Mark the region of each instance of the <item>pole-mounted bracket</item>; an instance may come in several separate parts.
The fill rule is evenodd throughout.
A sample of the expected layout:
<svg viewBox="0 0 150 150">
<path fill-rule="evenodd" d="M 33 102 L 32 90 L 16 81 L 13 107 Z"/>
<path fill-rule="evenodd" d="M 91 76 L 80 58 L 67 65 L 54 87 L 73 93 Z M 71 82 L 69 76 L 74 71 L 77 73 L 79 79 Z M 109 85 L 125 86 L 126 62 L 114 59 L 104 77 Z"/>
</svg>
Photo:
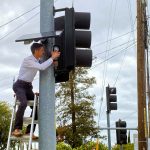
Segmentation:
<svg viewBox="0 0 150 150">
<path fill-rule="evenodd" d="M 56 37 L 61 35 L 62 33 L 62 31 L 55 31 L 57 32 L 53 31 L 49 31 L 51 32 L 46 32 L 40 33 L 30 34 L 24 35 L 15 40 L 17 42 L 22 42 L 23 40 L 24 44 L 29 44 L 33 42 L 33 41 L 38 42 L 39 40 L 43 40 L 42 41 L 47 39 L 50 38 Z"/>
<path fill-rule="evenodd" d="M 69 8 L 65 7 L 67 8 L 55 9 L 55 7 L 53 7 L 53 16 L 54 14 L 54 17 L 56 12 L 67 11 L 65 10 Z"/>
</svg>

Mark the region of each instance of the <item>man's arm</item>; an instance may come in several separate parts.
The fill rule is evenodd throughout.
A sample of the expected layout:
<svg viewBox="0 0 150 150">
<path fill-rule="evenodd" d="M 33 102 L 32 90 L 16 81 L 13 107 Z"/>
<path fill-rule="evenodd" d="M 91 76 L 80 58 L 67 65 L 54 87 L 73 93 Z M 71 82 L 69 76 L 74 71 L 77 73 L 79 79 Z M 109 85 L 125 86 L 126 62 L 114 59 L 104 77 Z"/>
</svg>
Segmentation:
<svg viewBox="0 0 150 150">
<path fill-rule="evenodd" d="M 23 63 L 27 66 L 25 67 L 34 68 L 40 70 L 44 70 L 50 66 L 53 62 L 53 60 L 54 59 L 50 58 L 44 62 L 40 64 L 39 62 L 36 62 L 31 59 L 32 60 L 24 60 L 25 62 Z"/>
<path fill-rule="evenodd" d="M 44 62 L 40 64 L 39 62 L 32 61 L 34 60 L 32 59 L 28 60 L 30 59 L 24 60 L 25 61 L 24 64 L 26 64 L 26 67 L 33 68 L 40 70 L 44 70 L 50 66 L 53 62 L 53 60 L 54 60 L 60 56 L 60 52 L 56 51 L 52 51 L 54 52 L 51 52 L 51 58 L 50 58 Z"/>
</svg>

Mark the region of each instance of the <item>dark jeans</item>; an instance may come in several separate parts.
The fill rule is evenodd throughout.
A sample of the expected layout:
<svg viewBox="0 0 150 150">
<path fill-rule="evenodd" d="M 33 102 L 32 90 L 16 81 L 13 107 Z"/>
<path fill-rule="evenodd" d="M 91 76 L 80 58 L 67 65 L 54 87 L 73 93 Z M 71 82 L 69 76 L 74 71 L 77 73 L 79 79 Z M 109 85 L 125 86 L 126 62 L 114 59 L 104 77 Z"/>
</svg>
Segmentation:
<svg viewBox="0 0 150 150">
<path fill-rule="evenodd" d="M 23 118 L 25 110 L 27 106 L 27 101 L 30 100 L 34 100 L 34 95 L 33 90 L 32 92 L 33 87 L 31 83 L 20 80 L 18 80 L 14 83 L 13 88 L 13 89 L 16 95 L 17 100 L 21 101 L 20 102 L 20 104 L 16 113 L 16 117 L 14 127 L 14 129 L 21 129 L 22 131 L 23 122 Z M 26 133 L 30 133 L 31 124 L 30 124 L 27 126 Z M 37 111 L 37 107 L 36 109 L 35 118 L 36 121 L 38 118 Z M 32 105 L 31 107 L 32 111 L 30 117 L 32 116 L 33 109 Z M 36 124 L 34 124 L 34 128 L 33 131 L 35 131 Z"/>
</svg>

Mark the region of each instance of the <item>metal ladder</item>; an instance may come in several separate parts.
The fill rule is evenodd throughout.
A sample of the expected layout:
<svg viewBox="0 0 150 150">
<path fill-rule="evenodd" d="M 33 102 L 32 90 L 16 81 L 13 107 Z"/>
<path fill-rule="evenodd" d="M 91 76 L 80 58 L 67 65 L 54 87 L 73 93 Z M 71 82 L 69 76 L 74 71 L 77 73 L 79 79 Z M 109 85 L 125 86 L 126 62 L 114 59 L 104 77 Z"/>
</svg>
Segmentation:
<svg viewBox="0 0 150 150">
<path fill-rule="evenodd" d="M 32 142 L 38 142 L 38 138 L 37 140 L 32 140 L 32 137 L 34 124 L 38 124 L 38 120 L 34 120 L 35 115 L 36 107 L 38 108 L 39 104 L 39 94 L 37 93 L 35 93 L 35 97 L 34 100 L 29 100 L 27 104 L 27 106 L 33 106 L 33 108 L 32 117 L 24 117 L 23 120 L 23 124 L 31 124 L 30 134 L 31 135 L 27 137 L 27 136 L 16 137 L 11 135 L 13 127 L 13 120 L 14 122 L 17 107 L 20 103 L 15 97 L 15 102 L 13 108 L 11 120 L 10 125 L 9 133 L 7 143 L 7 149 L 5 150 L 11 150 L 10 145 L 11 141 L 27 142 L 28 142 L 28 146 L 27 150 L 39 150 L 37 149 L 32 149 Z M 24 142 L 22 147 L 21 143 L 20 146 L 20 150 L 24 150 Z"/>
</svg>

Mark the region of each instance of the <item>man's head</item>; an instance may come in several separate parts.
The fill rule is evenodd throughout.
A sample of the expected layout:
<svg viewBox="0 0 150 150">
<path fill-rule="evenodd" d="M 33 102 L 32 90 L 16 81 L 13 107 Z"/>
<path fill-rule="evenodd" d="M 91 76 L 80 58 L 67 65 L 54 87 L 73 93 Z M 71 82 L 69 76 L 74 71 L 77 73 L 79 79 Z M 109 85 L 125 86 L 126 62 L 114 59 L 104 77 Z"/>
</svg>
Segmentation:
<svg viewBox="0 0 150 150">
<path fill-rule="evenodd" d="M 44 48 L 43 44 L 37 43 L 33 43 L 31 46 L 31 51 L 34 56 L 38 59 L 42 57 L 44 53 Z"/>
</svg>

